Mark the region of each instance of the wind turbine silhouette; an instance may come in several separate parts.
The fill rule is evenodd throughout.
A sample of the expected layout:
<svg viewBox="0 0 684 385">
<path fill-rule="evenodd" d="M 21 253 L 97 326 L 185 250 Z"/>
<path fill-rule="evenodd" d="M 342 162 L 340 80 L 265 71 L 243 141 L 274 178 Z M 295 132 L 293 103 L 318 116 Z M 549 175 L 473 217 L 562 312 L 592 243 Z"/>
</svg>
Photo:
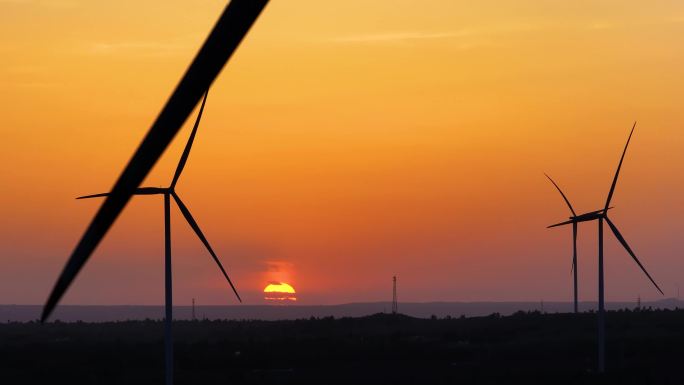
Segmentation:
<svg viewBox="0 0 684 385">
<path fill-rule="evenodd" d="M 572 263 L 573 283 L 574 305 L 574 313 L 578 313 L 578 283 L 577 274 L 578 276 L 577 267 L 577 242 L 578 222 L 576 213 L 573 208 L 570 202 L 558 185 L 547 173 L 543 174 L 548 178 L 558 191 L 559 192 L 569 208 L 572 214 L 570 218 L 572 224 L 573 230 L 573 256 Z"/>
<path fill-rule="evenodd" d="M 622 154 L 608 194 L 607 200 L 603 209 L 598 210 L 579 215 L 574 215 L 567 221 L 547 226 L 549 228 L 572 224 L 574 228 L 580 222 L 598 220 L 598 330 L 598 371 L 602 373 L 605 371 L 605 321 L 604 286 L 603 249 L 603 221 L 607 223 L 614 235 L 659 292 L 664 295 L 664 293 L 646 270 L 615 225 L 608 217 L 609 206 L 613 195 L 624 158 L 633 133 L 636 125 L 636 121 L 631 130 Z"/>
<path fill-rule="evenodd" d="M 170 216 L 170 197 L 174 199 L 184 217 L 204 245 L 219 268 L 240 302 L 241 298 L 220 261 L 195 220 L 188 209 L 174 190 L 187 161 L 202 115 L 208 93 L 205 93 L 198 115 L 177 167 L 171 183 L 168 188 L 144 187 L 136 189 L 134 195 L 163 195 L 164 199 L 165 241 L 165 340 L 166 374 L 167 378 L 172 378 L 173 372 L 173 349 L 172 326 L 173 315 L 171 243 Z M 75 199 L 85 199 L 110 196 L 110 193 L 101 193 L 82 196 Z"/>
<path fill-rule="evenodd" d="M 172 140 L 237 48 L 268 2 L 268 0 L 232 0 L 226 7 L 199 51 L 162 109 L 138 148 L 118 179 L 83 235 L 67 262 L 47 300 L 41 316 L 41 322 L 47 320 L 73 281 L 113 224 L 132 196 L 137 193 L 154 192 L 150 190 L 139 190 L 139 186 Z M 187 210 L 175 193 L 173 196 L 184 215 Z M 165 194 L 165 213 L 170 210 L 169 194 Z M 166 384 L 172 384 L 172 378 L 167 370 Z"/>
</svg>

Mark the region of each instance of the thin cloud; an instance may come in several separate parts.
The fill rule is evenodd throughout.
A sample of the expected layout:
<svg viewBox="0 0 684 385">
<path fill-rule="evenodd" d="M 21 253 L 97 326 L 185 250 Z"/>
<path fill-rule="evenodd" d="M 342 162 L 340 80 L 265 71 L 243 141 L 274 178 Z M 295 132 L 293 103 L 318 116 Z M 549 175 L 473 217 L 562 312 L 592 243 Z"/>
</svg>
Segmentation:
<svg viewBox="0 0 684 385">
<path fill-rule="evenodd" d="M 587 28 L 591 30 L 603 30 L 614 29 L 618 27 L 618 24 L 614 22 L 595 22 L 590 24 L 589 24 Z"/>
<path fill-rule="evenodd" d="M 287 261 L 273 260 L 267 260 L 265 261 L 264 262 L 264 267 L 266 271 L 271 272 L 277 272 L 288 271 L 292 269 L 293 268 L 293 264 L 292 263 Z"/>
<path fill-rule="evenodd" d="M 9 66 L 4 68 L 4 71 L 10 74 L 17 75 L 30 75 L 47 72 L 48 67 L 41 65 L 15 65 Z"/>
<path fill-rule="evenodd" d="M 11 4 L 32 5 L 49 7 L 56 8 L 69 8 L 74 7 L 78 5 L 76 1 L 64 0 L 0 0 L 0 4 Z"/>
<path fill-rule="evenodd" d="M 184 45 L 168 43 L 164 43 L 145 41 L 129 41 L 127 42 L 101 42 L 95 43 L 89 46 L 88 52 L 92 54 L 101 55 L 134 54 L 152 56 L 158 56 L 173 55 L 183 51 L 187 47 Z"/>
<path fill-rule="evenodd" d="M 588 24 L 585 28 L 592 30 L 604 30 L 621 28 L 642 27 L 647 27 L 666 24 L 676 24 L 684 22 L 684 17 L 679 17 L 675 16 L 675 17 L 648 19 L 644 20 L 614 21 L 596 21 Z"/>
<path fill-rule="evenodd" d="M 34 82 L 21 82 L 9 83 L 16 87 L 23 88 L 51 88 L 61 86 L 63 85 L 61 83 L 53 82 L 42 82 L 36 81 Z"/>
<path fill-rule="evenodd" d="M 472 34 L 472 32 L 465 30 L 459 31 L 435 32 L 420 32 L 416 31 L 394 32 L 375 34 L 370 34 L 354 35 L 329 39 L 332 41 L 340 43 L 388 43 L 418 40 L 441 39 L 467 36 Z"/>
<path fill-rule="evenodd" d="M 357 44 L 393 44 L 413 41 L 446 39 L 485 38 L 498 34 L 516 32 L 528 32 L 542 29 L 545 26 L 537 24 L 518 23 L 514 24 L 487 27 L 467 28 L 449 31 L 403 31 L 365 34 L 354 35 L 332 38 L 327 40 L 338 43 Z M 468 48 L 475 45 L 481 45 L 477 42 L 464 42 L 463 47 Z"/>
</svg>

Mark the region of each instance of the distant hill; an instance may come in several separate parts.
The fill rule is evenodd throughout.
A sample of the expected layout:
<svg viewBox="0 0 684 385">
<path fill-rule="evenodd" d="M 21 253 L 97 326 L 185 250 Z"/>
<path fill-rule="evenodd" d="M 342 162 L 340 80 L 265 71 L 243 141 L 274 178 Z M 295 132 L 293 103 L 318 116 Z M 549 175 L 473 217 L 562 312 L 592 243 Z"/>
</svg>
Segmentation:
<svg viewBox="0 0 684 385">
<path fill-rule="evenodd" d="M 315 317 L 357 317 L 391 311 L 391 302 L 373 302 L 371 303 L 354 303 L 335 305 L 286 305 L 280 306 L 258 305 L 210 306 L 196 306 L 196 316 L 200 319 L 231 319 L 288 320 Z M 441 318 L 446 316 L 459 317 L 463 315 L 468 317 L 488 315 L 494 313 L 505 315 L 513 314 L 517 311 L 541 311 L 542 306 L 541 302 L 425 302 L 423 303 L 399 303 L 399 312 L 413 317 L 428 318 L 434 315 Z M 110 306 L 88 305 L 63 305 L 58 307 L 51 319 L 67 322 L 83 321 L 88 322 L 97 322 L 154 319 L 163 319 L 163 306 L 146 306 L 130 305 Z M 25 322 L 38 319 L 42 308 L 40 305 L 0 305 L 0 322 L 14 321 Z M 673 298 L 650 302 L 642 302 L 643 308 L 664 309 L 684 308 L 684 302 Z M 543 302 L 543 311 L 549 313 L 564 313 L 572 311 L 572 302 Z M 191 320 L 191 306 L 179 306 L 174 308 L 174 319 Z M 609 310 L 618 309 L 632 309 L 636 307 L 636 302 L 610 302 L 606 305 Z M 580 302 L 580 311 L 588 311 L 596 308 L 596 302 Z"/>
</svg>

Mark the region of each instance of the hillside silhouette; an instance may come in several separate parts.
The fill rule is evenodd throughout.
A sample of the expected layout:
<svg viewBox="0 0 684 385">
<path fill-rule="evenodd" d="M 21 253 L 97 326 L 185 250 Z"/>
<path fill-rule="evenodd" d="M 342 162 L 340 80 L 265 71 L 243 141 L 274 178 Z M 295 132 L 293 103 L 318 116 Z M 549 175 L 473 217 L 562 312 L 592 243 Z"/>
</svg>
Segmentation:
<svg viewBox="0 0 684 385">
<path fill-rule="evenodd" d="M 543 314 L 539 312 L 519 312 L 509 316 L 415 318 L 403 315 L 379 314 L 358 318 L 314 318 L 285 321 L 174 321 L 175 356 L 175 381 L 179 384 L 497 384 L 505 383 L 524 384 L 680 384 L 684 382 L 684 373 L 677 364 L 684 341 L 684 310 L 645 310 L 610 311 L 607 315 L 607 374 L 596 375 L 596 316 L 592 312 L 577 314 Z M 163 382 L 163 325 L 159 320 L 107 323 L 0 323 L 0 370 L 3 374 L 3 383 L 14 384 L 149 384 Z"/>
</svg>

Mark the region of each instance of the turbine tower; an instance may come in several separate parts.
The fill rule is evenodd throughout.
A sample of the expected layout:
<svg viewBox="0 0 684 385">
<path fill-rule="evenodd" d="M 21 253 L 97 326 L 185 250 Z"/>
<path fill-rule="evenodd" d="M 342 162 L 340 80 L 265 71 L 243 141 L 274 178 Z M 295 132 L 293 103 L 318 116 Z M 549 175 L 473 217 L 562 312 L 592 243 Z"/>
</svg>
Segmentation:
<svg viewBox="0 0 684 385">
<path fill-rule="evenodd" d="M 174 190 L 186 163 L 200 122 L 207 98 L 207 93 L 205 93 L 198 115 L 169 187 L 165 188 L 146 187 L 138 188 L 133 195 L 163 195 L 164 207 L 165 237 L 165 324 L 166 370 L 167 378 L 173 378 L 173 346 L 172 329 L 173 311 L 172 288 L 172 273 L 170 215 L 170 198 L 172 197 L 183 215 L 190 226 L 204 245 L 219 268 L 240 302 L 241 298 L 218 258 L 195 220 L 188 209 Z M 78 197 L 77 199 L 85 199 L 110 196 L 109 192 Z M 194 313 L 194 297 L 193 299 L 193 315 Z"/>
<path fill-rule="evenodd" d="M 224 10 L 197 54 L 128 163 L 76 246 L 53 288 L 45 304 L 40 320 L 45 323 L 71 284 L 133 195 L 149 193 L 161 193 L 160 189 L 139 189 L 140 185 L 204 95 L 237 48 L 267 4 L 269 0 L 231 0 Z M 187 220 L 192 217 L 174 192 L 173 196 Z M 166 237 L 166 244 L 168 268 L 166 272 L 170 273 L 170 238 Z M 164 194 L 166 215 L 170 210 L 170 190 Z M 172 384 L 169 368 L 167 367 L 166 385 Z M 166 288 L 171 289 L 170 274 L 167 274 Z M 170 233 L 170 223 L 166 222 L 165 229 L 166 236 Z"/>
<path fill-rule="evenodd" d="M 598 371 L 602 374 L 605 370 L 605 314 L 604 291 L 604 273 L 603 250 L 603 223 L 606 222 L 616 238 L 659 292 L 664 295 L 663 291 L 659 287 L 641 263 L 613 222 L 609 219 L 608 214 L 609 207 L 616 185 L 621 167 L 629 144 L 637 122 L 635 122 L 630 132 L 627 142 L 625 146 L 610 188 L 606 202 L 603 209 L 598 210 L 572 217 L 567 221 L 548 226 L 548 228 L 588 221 L 598 220 L 598 331 Z"/>
</svg>

